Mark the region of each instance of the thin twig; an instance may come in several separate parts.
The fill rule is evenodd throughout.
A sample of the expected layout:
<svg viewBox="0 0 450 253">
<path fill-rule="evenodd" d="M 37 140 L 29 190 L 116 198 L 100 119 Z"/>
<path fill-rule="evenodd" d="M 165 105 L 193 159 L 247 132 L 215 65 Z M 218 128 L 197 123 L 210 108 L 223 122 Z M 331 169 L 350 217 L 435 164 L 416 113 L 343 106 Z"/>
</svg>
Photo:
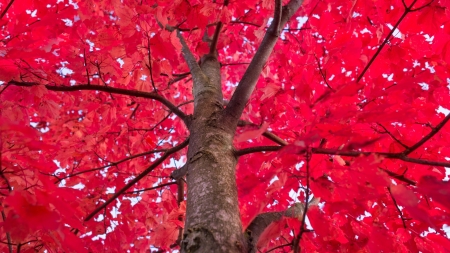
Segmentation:
<svg viewBox="0 0 450 253">
<path fill-rule="evenodd" d="M 423 6 L 415 8 L 416 9 L 412 9 L 409 11 L 414 12 L 418 11 L 424 8 L 429 6 L 434 0 L 432 0 L 426 4 L 423 5 Z"/>
<path fill-rule="evenodd" d="M 154 92 L 157 92 L 157 90 L 155 86 L 155 83 L 153 77 L 152 63 L 151 56 L 150 41 L 150 37 L 147 33 L 147 45 L 148 57 L 149 65 L 148 63 L 147 67 L 149 70 L 150 78 L 152 86 L 154 90 Z"/>
<path fill-rule="evenodd" d="M 84 53 L 83 51 L 83 56 L 84 64 L 86 72 L 87 84 L 90 85 L 90 76 L 87 62 L 86 57 L 86 53 L 85 49 L 83 49 Z"/>
<path fill-rule="evenodd" d="M 407 149 L 402 153 L 406 156 L 414 151 L 422 145 L 440 131 L 443 127 L 450 119 L 450 114 L 448 114 L 436 127 L 432 128 L 432 129 L 429 134 L 428 134 L 424 137 L 418 142 L 414 145 L 408 149 Z"/>
<path fill-rule="evenodd" d="M 412 6 L 417 2 L 417 0 L 413 0 L 413 1 L 410 6 L 406 7 L 404 12 L 401 16 L 397 22 L 393 27 L 382 43 L 379 47 L 366 66 L 358 77 L 356 81 L 357 83 L 361 80 L 364 75 L 368 70 L 389 40 L 395 31 L 406 16 L 411 10 Z"/>
<path fill-rule="evenodd" d="M 392 199 L 397 210 L 399 214 L 402 221 L 403 226 L 406 230 L 407 227 L 405 221 L 406 220 L 403 215 L 403 213 L 400 209 L 398 205 L 396 200 L 392 194 L 391 189 L 390 191 L 390 187 L 387 187 L 389 194 L 390 192 L 391 199 Z"/>
<path fill-rule="evenodd" d="M 265 252 L 266 253 L 268 253 L 274 251 L 274 250 L 289 246 L 292 246 L 292 243 L 287 243 L 285 244 L 279 245 L 272 248 Z"/>
<path fill-rule="evenodd" d="M 178 108 L 178 107 L 162 96 L 154 92 L 145 92 L 141 91 L 110 87 L 108 86 L 80 84 L 82 85 L 66 86 L 60 86 L 44 85 L 48 90 L 55 91 L 71 92 L 76 91 L 86 90 L 107 92 L 109 93 L 125 95 L 152 99 L 160 102 L 167 107 L 187 124 L 187 115 Z M 8 82 L 8 84 L 25 87 L 30 87 L 35 86 L 40 84 L 36 82 L 19 82 L 14 80 Z"/>
<path fill-rule="evenodd" d="M 301 251 L 300 242 L 302 238 L 302 236 L 306 230 L 305 228 L 306 220 L 306 216 L 308 209 L 309 205 L 310 189 L 310 174 L 309 176 L 310 168 L 310 162 L 312 154 L 310 150 L 306 153 L 306 180 L 305 199 L 304 210 L 300 227 L 300 229 L 299 233 L 295 239 L 293 240 L 292 245 L 294 252 L 294 253 L 298 253 Z"/>
<path fill-rule="evenodd" d="M 402 142 L 397 138 L 382 125 L 383 124 L 377 123 L 377 125 L 379 125 L 382 129 L 383 127 L 384 132 L 379 131 L 381 132 L 378 133 L 385 133 L 387 134 L 398 143 L 406 149 L 407 149 L 411 148 Z M 378 132 L 376 129 L 374 130 Z"/>
<path fill-rule="evenodd" d="M 58 183 L 64 179 L 68 179 L 67 178 L 76 176 L 82 174 L 90 172 L 92 172 L 104 169 L 108 167 L 116 166 L 120 164 L 129 160 L 147 155 L 157 153 L 166 152 L 169 150 L 165 149 L 160 149 L 156 150 L 153 150 L 145 152 L 130 156 L 115 162 L 111 162 L 107 165 L 102 166 L 77 172 L 72 174 L 66 175 L 65 177 L 59 178 L 60 179 L 56 182 L 54 183 Z"/>
<path fill-rule="evenodd" d="M 148 174 L 152 171 L 158 166 L 162 163 L 172 154 L 177 152 L 187 146 L 189 142 L 189 138 L 184 141 L 178 145 L 166 151 L 161 157 L 154 161 L 152 165 L 151 165 L 137 176 L 129 182 L 112 196 L 88 215 L 86 217 L 83 221 L 87 221 L 94 217 L 96 214 L 116 199 Z"/>
<path fill-rule="evenodd" d="M 160 188 L 171 185 L 176 184 L 178 183 L 175 180 L 174 182 L 170 182 L 158 185 L 153 187 L 147 188 L 146 188 L 139 190 L 125 192 L 122 194 L 134 194 L 146 191 L 148 191 Z"/>
<path fill-rule="evenodd" d="M 2 167 L 2 163 L 3 145 L 3 141 L 4 140 L 0 139 L 0 174 L 1 176 L 4 180 L 7 186 L 8 191 L 11 192 L 12 190 L 12 188 L 7 178 L 4 174 L 4 172 Z M 7 230 L 6 234 L 8 245 L 8 247 L 9 253 L 11 253 L 13 252 L 11 236 L 9 232 Z M 2 210 L 1 212 L 3 220 L 4 223 L 6 220 L 6 215 L 4 211 Z"/>
<path fill-rule="evenodd" d="M 0 15 L 0 20 L 4 17 L 11 6 L 13 4 L 14 0 L 11 0 L 8 4 L 4 10 Z"/>
<path fill-rule="evenodd" d="M 314 55 L 317 63 L 318 65 L 319 71 L 327 87 L 333 91 L 335 91 L 329 84 L 326 78 L 325 72 L 324 74 L 321 66 L 320 61 L 317 57 L 318 56 Z"/>
<path fill-rule="evenodd" d="M 403 182 L 408 183 L 406 184 L 415 186 L 417 183 L 414 181 L 410 179 L 406 178 L 404 174 L 401 174 L 401 175 L 385 169 L 381 168 L 378 168 L 385 172 L 391 177 Z"/>
<path fill-rule="evenodd" d="M 134 109 L 132 113 L 131 113 L 129 118 L 130 120 L 134 117 L 136 113 L 138 108 L 139 108 L 140 104 L 137 104 L 137 105 Z"/>
<path fill-rule="evenodd" d="M 269 131 L 264 131 L 262 135 L 272 141 L 282 146 L 285 146 L 289 144 L 287 142 L 276 135 Z M 247 121 L 241 120 L 239 120 L 238 125 L 239 126 L 250 126 L 257 127 L 259 126 L 255 124 Z"/>
</svg>

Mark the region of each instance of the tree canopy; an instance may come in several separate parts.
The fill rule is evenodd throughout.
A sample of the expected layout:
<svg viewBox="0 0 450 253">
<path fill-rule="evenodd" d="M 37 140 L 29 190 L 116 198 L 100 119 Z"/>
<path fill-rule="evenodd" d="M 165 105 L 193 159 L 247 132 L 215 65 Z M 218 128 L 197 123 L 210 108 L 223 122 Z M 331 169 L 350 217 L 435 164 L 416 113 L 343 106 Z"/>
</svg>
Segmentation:
<svg viewBox="0 0 450 253">
<path fill-rule="evenodd" d="M 0 252 L 177 252 L 208 252 L 201 243 L 209 240 L 221 242 L 217 227 L 208 228 L 197 222 L 200 213 L 208 222 L 231 223 L 223 232 L 241 230 L 243 243 L 231 236 L 240 252 L 450 252 L 450 169 L 450 129 L 446 124 L 450 118 L 450 0 L 379 0 L 375 1 L 341 0 L 124 0 L 0 0 L 0 211 Z M 204 208 L 201 198 L 209 202 L 212 195 L 240 210 L 233 213 L 217 202 L 216 210 Z"/>
</svg>

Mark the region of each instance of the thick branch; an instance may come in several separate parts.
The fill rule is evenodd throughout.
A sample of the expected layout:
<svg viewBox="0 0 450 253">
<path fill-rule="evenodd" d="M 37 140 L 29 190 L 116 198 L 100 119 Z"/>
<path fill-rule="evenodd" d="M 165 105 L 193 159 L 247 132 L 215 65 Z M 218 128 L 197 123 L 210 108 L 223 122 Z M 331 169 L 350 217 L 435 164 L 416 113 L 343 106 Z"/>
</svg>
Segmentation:
<svg viewBox="0 0 450 253">
<path fill-rule="evenodd" d="M 280 0 L 275 0 L 274 16 L 273 21 L 274 30 L 273 31 L 275 36 L 279 36 L 281 32 L 281 27 L 282 9 L 282 1 Z"/>
<path fill-rule="evenodd" d="M 433 161 L 415 158 L 408 157 L 402 153 L 377 152 L 361 151 L 349 151 L 333 149 L 316 148 L 312 148 L 311 152 L 315 154 L 319 154 L 336 155 L 352 157 L 375 155 L 382 156 L 386 158 L 391 159 L 401 160 L 406 162 L 425 165 L 446 167 L 450 167 L 450 162 L 438 161 Z M 270 152 L 282 150 L 283 146 L 259 146 L 257 147 L 252 147 L 239 150 L 235 151 L 235 156 L 240 156 L 252 153 L 259 152 Z"/>
<path fill-rule="evenodd" d="M 279 220 L 284 217 L 296 218 L 300 220 L 303 216 L 304 208 L 304 203 L 296 203 L 285 211 L 276 212 L 272 212 L 262 213 L 255 217 L 255 218 L 250 224 L 245 231 L 250 235 L 252 247 L 251 252 L 257 252 L 256 245 L 260 237 L 263 232 L 271 223 Z M 310 206 L 319 204 L 319 199 L 313 198 L 309 204 Z"/>
<path fill-rule="evenodd" d="M 180 168 L 175 170 L 171 173 L 170 177 L 175 180 L 179 180 L 183 178 L 187 173 L 188 169 L 187 163 Z"/>
<path fill-rule="evenodd" d="M 180 150 L 187 146 L 189 142 L 189 138 L 185 140 L 185 141 L 178 145 L 166 151 L 161 157 L 154 161 L 155 162 L 128 183 L 111 197 L 89 214 L 83 221 L 87 221 L 94 217 L 97 213 L 103 209 L 117 198 L 124 193 L 136 183 L 143 178 L 152 171 L 163 162 L 172 154 L 179 151 Z"/>
<path fill-rule="evenodd" d="M 207 79 L 200 67 L 196 59 L 190 50 L 187 44 L 182 35 L 180 30 L 177 30 L 177 35 L 179 39 L 182 46 L 182 53 L 185 60 L 188 66 L 190 71 L 195 85 L 196 83 L 205 82 Z"/>
<path fill-rule="evenodd" d="M 264 231 L 271 223 L 279 220 L 284 217 L 294 217 L 300 219 L 303 213 L 304 207 L 303 203 L 296 203 L 285 211 L 276 212 L 272 212 L 262 213 L 255 217 L 254 219 L 247 228 L 246 231 L 251 239 L 251 245 L 252 243 L 251 252 L 253 253 L 259 251 L 256 247 L 257 241 L 258 243 L 259 238 Z"/>
<path fill-rule="evenodd" d="M 281 18 L 279 23 L 274 21 L 268 29 L 262 41 L 251 62 L 238 85 L 225 111 L 225 115 L 232 118 L 232 124 L 236 125 L 255 87 L 263 68 L 267 61 L 278 39 L 276 28 L 279 27 L 284 27 L 290 18 L 292 17 L 302 4 L 303 0 L 291 0 L 282 10 Z"/>
<path fill-rule="evenodd" d="M 44 85 L 48 90 L 57 91 L 69 92 L 85 90 L 99 91 L 111 93 L 116 94 L 127 95 L 137 97 L 147 98 L 155 100 L 160 102 L 163 104 L 179 117 L 188 125 L 188 119 L 187 115 L 178 108 L 178 107 L 162 96 L 154 92 L 147 92 L 132 90 L 125 89 L 99 85 L 89 85 L 83 84 L 85 85 L 64 86 L 60 86 Z M 41 84 L 34 82 L 20 82 L 12 80 L 7 83 L 13 85 L 25 87 L 30 87 Z"/>
<path fill-rule="evenodd" d="M 217 26 L 216 27 L 214 35 L 211 43 L 210 48 L 209 54 L 212 55 L 214 55 L 215 54 L 217 49 L 217 45 L 220 33 L 223 25 L 222 22 L 218 22 Z"/>
</svg>

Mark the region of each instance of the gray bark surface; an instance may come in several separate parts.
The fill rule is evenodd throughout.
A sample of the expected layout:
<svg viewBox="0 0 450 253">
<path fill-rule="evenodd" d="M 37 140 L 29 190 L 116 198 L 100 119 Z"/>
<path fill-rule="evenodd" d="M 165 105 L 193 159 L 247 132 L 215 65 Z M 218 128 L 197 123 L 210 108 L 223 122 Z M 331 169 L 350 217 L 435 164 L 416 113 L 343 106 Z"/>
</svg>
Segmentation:
<svg viewBox="0 0 450 253">
<path fill-rule="evenodd" d="M 276 0 L 274 19 L 256 53 L 230 101 L 224 109 L 220 67 L 215 48 L 222 24 L 219 22 L 211 47 L 211 52 L 201 58 L 200 64 L 190 50 L 182 34 L 177 32 L 182 45 L 182 52 L 191 72 L 193 80 L 194 112 L 189 121 L 190 135 L 187 162 L 183 169 L 173 174 L 173 178 L 179 178 L 186 174 L 187 189 L 187 205 L 185 226 L 181 243 L 181 252 L 211 253 L 234 252 L 238 253 L 249 252 L 254 252 L 255 241 L 250 238 L 251 231 L 244 232 L 242 225 L 239 211 L 235 170 L 238 158 L 233 146 L 233 139 L 240 116 L 250 96 L 254 89 L 263 67 L 267 61 L 278 39 L 280 31 L 301 5 L 302 0 L 292 0 L 281 9 L 281 0 Z M 253 223 L 257 237 L 270 222 L 281 218 L 284 214 L 271 215 L 272 219 L 262 219 L 264 224 Z"/>
</svg>

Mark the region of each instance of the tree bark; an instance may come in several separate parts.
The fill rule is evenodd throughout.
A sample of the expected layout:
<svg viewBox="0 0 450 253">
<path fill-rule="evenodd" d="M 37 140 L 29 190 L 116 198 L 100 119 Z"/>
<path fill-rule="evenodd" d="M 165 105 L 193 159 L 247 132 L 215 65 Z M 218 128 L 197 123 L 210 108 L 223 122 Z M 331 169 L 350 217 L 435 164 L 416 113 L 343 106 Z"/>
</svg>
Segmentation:
<svg viewBox="0 0 450 253">
<path fill-rule="evenodd" d="M 178 36 L 182 45 L 182 52 L 191 72 L 193 81 L 194 113 L 189 121 L 190 138 L 186 165 L 184 170 L 178 174 L 186 173 L 187 189 L 187 203 L 185 227 L 181 247 L 181 252 L 217 253 L 228 252 L 244 253 L 250 251 L 253 245 L 243 231 L 239 210 L 235 171 L 237 163 L 237 157 L 233 145 L 234 134 L 243 110 L 255 86 L 263 67 L 270 55 L 280 34 L 281 29 L 299 8 L 304 0 L 292 0 L 281 9 L 281 0 L 276 0 L 274 19 L 249 66 L 231 99 L 229 103 L 224 110 L 220 70 L 220 65 L 215 48 L 221 27 L 221 22 L 217 26 L 209 54 L 203 56 L 199 64 L 190 50 L 180 31 L 178 31 Z"/>
<path fill-rule="evenodd" d="M 206 78 L 198 78 L 194 83 L 194 98 L 195 108 L 190 127 L 191 135 L 189 145 L 186 177 L 188 188 L 186 220 L 182 244 L 182 252 L 242 252 L 246 251 L 247 246 L 243 236 L 238 204 L 237 191 L 235 176 L 235 169 L 237 162 L 234 152 L 233 145 L 234 130 L 223 128 L 221 123 L 223 110 L 222 99 L 222 93 L 220 77 L 220 65 L 215 56 L 208 55 L 202 59 L 201 69 Z"/>
</svg>

